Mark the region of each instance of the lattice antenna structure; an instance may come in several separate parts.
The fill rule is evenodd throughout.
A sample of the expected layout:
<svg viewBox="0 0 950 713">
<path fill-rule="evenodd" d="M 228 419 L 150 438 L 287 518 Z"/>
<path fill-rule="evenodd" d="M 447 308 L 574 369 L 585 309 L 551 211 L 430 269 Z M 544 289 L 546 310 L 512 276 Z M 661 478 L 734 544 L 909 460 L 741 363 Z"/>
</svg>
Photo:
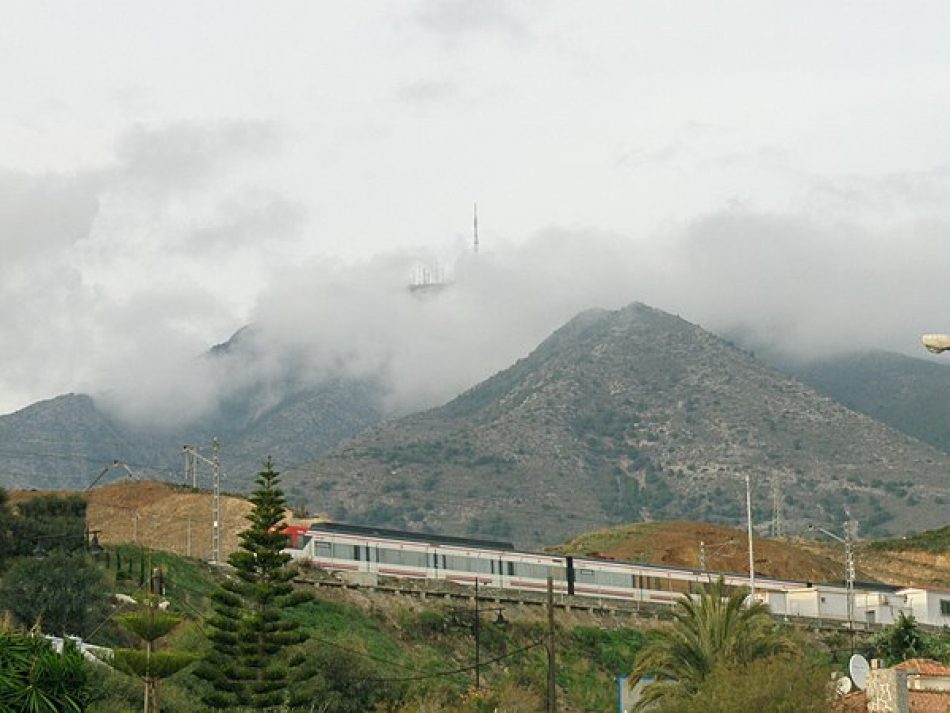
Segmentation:
<svg viewBox="0 0 950 713">
<path fill-rule="evenodd" d="M 474 205 L 474 218 L 473 223 L 474 235 L 473 250 L 476 255 L 479 251 L 478 219 L 477 208 L 477 201 Z"/>
<path fill-rule="evenodd" d="M 776 475 L 772 477 L 771 488 L 772 510 L 772 518 L 770 528 L 770 535 L 773 537 L 784 537 L 783 504 L 780 476 Z"/>
</svg>

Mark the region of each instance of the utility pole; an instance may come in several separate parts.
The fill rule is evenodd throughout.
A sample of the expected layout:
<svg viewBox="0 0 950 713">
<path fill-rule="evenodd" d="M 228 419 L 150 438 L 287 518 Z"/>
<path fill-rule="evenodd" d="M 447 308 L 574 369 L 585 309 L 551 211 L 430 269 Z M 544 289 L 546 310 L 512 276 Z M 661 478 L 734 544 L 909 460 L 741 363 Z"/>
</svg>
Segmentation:
<svg viewBox="0 0 950 713">
<path fill-rule="evenodd" d="M 190 477 L 192 488 L 197 489 L 197 463 L 196 446 L 184 445 L 182 451 L 184 458 L 184 481 L 187 485 Z"/>
<path fill-rule="evenodd" d="M 706 570 L 706 563 L 705 542 L 701 540 L 699 544 L 699 566 L 700 570 Z"/>
<path fill-rule="evenodd" d="M 220 483 L 222 476 L 219 457 L 219 441 L 215 438 L 212 442 L 212 458 L 207 458 L 200 454 L 197 446 L 187 445 L 183 446 L 186 460 L 186 477 L 188 470 L 187 464 L 190 456 L 191 462 L 191 470 L 194 487 L 197 487 L 197 461 L 201 461 L 211 466 L 212 474 L 212 549 L 210 563 L 215 564 L 221 563 L 220 540 L 221 517 L 220 504 Z"/>
<path fill-rule="evenodd" d="M 844 534 L 843 538 L 823 528 L 812 525 L 808 529 L 819 531 L 845 546 L 845 568 L 846 598 L 848 625 L 850 631 L 852 654 L 854 647 L 854 630 L 855 626 L 854 617 L 854 588 L 856 575 L 855 568 L 854 543 L 857 532 L 857 522 L 848 515 L 848 519 L 844 522 Z"/>
<path fill-rule="evenodd" d="M 752 511 L 751 500 L 751 482 L 750 475 L 747 471 L 745 477 L 747 517 L 748 541 L 749 566 L 750 598 L 750 605 L 754 603 L 755 593 L 755 582 L 754 563 L 753 540 Z"/>
<path fill-rule="evenodd" d="M 854 653 L 854 639 L 855 635 L 854 608 L 855 604 L 854 599 L 855 568 L 854 545 L 854 539 L 856 535 L 857 522 L 849 517 L 844 524 L 845 542 L 845 553 L 847 592 L 848 599 L 847 604 L 850 635 L 852 654 Z"/>
<path fill-rule="evenodd" d="M 213 439 L 213 447 L 212 470 L 213 484 L 213 496 L 212 507 L 213 511 L 212 526 L 212 563 L 217 564 L 221 562 L 220 555 L 220 478 L 219 445 L 217 439 Z"/>
<path fill-rule="evenodd" d="M 555 630 L 554 611 L 553 588 L 553 577 L 548 575 L 547 582 L 547 611 L 548 625 L 547 648 L 548 665 L 547 678 L 547 713 L 556 713 L 557 709 L 556 696 L 556 685 L 555 668 L 556 664 L 555 653 Z"/>
<path fill-rule="evenodd" d="M 480 626 L 479 601 L 479 581 L 476 576 L 475 585 L 474 610 L 473 632 L 475 643 L 475 686 L 477 692 L 480 688 Z"/>
</svg>

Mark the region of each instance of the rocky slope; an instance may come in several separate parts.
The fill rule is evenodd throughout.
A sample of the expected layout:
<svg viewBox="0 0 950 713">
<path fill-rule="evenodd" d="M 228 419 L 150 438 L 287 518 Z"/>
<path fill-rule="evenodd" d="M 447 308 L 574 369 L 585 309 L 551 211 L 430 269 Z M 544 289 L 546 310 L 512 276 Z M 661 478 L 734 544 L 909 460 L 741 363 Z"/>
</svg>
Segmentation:
<svg viewBox="0 0 950 713">
<path fill-rule="evenodd" d="M 948 455 L 830 400 L 695 325 L 650 307 L 635 304 L 614 312 L 599 310 L 583 313 L 548 338 L 531 355 L 439 408 L 379 425 L 322 459 L 287 474 L 313 505 L 338 517 L 389 525 L 511 537 L 525 545 L 549 542 L 612 523 L 684 517 L 728 523 L 741 521 L 744 510 L 743 474 L 753 475 L 756 520 L 768 520 L 775 481 L 786 520 L 792 529 L 812 522 L 838 528 L 846 507 L 862 522 L 864 532 L 883 533 L 943 524 L 945 501 L 950 495 L 945 475 L 950 464 Z"/>
<path fill-rule="evenodd" d="M 125 426 L 100 409 L 89 395 L 69 394 L 36 403 L 12 414 L 0 416 L 0 481 L 8 488 L 82 488 L 91 483 L 104 467 L 116 460 L 125 462 L 140 476 L 180 482 L 183 475 L 182 444 L 205 444 L 203 453 L 210 458 L 210 440 L 216 436 L 221 443 L 221 460 L 226 476 L 223 487 L 236 492 L 248 489 L 262 461 L 270 455 L 279 463 L 300 463 L 318 456 L 382 418 L 378 390 L 369 382 L 329 380 L 319 385 L 295 390 L 269 408 L 252 414 L 246 406 L 247 400 L 238 393 L 214 419 L 171 431 L 140 431 Z M 118 468 L 106 475 L 106 480 L 126 475 Z M 209 468 L 201 466 L 202 484 L 207 485 Z"/>
</svg>

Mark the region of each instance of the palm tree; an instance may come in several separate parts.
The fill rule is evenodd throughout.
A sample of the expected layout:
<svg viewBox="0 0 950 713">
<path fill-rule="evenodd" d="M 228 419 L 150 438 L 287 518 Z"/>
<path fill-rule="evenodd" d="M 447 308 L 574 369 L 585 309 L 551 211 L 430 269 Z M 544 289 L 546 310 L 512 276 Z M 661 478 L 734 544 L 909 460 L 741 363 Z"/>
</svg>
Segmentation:
<svg viewBox="0 0 950 713">
<path fill-rule="evenodd" d="M 760 658 L 790 651 L 790 641 L 778 630 L 770 616 L 768 606 L 760 602 L 746 602 L 749 591 L 746 587 L 728 588 L 721 577 L 695 597 L 686 594 L 677 602 L 672 627 L 655 633 L 651 640 L 638 655 L 634 667 L 634 674 L 641 677 L 652 676 L 655 681 L 645 688 L 636 710 L 641 710 L 667 696 L 692 695 L 698 690 L 706 677 L 717 666 L 742 666 Z"/>
</svg>

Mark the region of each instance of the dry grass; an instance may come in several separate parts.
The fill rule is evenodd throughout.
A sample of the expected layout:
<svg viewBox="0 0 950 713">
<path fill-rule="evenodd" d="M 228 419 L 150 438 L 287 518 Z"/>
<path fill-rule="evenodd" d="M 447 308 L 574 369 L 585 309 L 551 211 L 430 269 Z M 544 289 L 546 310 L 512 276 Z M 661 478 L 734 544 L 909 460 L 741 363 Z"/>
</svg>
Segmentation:
<svg viewBox="0 0 950 713">
<path fill-rule="evenodd" d="M 87 516 L 90 529 L 100 531 L 100 541 L 104 544 L 134 542 L 151 548 L 204 559 L 210 559 L 212 544 L 212 495 L 207 492 L 175 489 L 167 483 L 153 482 L 123 481 L 102 486 L 86 493 L 88 505 Z M 223 558 L 238 547 L 238 533 L 247 527 L 246 516 L 252 508 L 251 503 L 241 497 L 221 496 L 221 553 Z M 10 496 L 13 503 L 42 494 L 68 494 L 68 491 L 11 491 Z"/>
</svg>

